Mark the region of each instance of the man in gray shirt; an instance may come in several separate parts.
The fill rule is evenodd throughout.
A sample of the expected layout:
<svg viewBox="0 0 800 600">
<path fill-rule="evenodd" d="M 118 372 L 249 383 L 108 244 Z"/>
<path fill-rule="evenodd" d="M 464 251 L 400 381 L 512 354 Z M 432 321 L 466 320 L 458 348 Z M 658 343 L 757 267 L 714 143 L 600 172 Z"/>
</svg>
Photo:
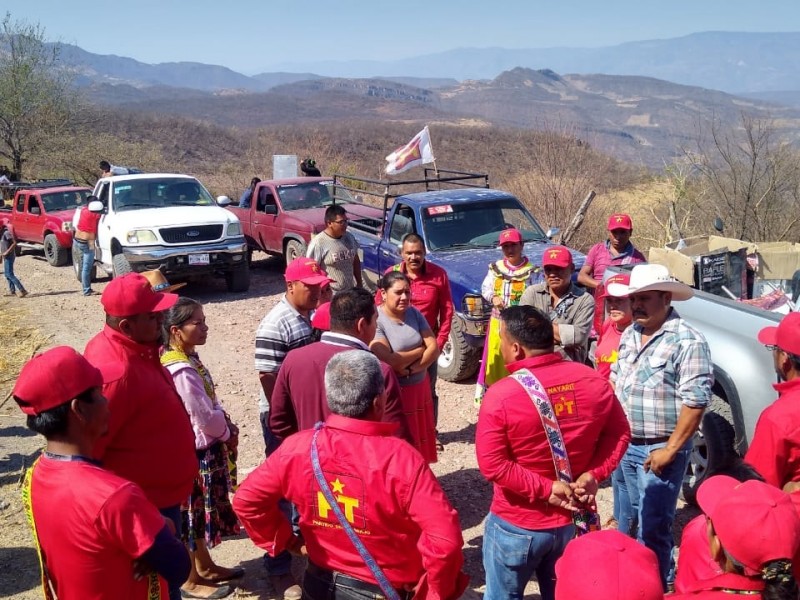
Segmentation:
<svg viewBox="0 0 800 600">
<path fill-rule="evenodd" d="M 362 277 L 360 260 L 358 254 L 359 245 L 354 236 L 347 231 L 348 221 L 345 209 L 339 205 L 332 205 L 326 209 L 325 216 L 326 229 L 319 233 L 311 240 L 306 253 L 307 257 L 314 259 L 325 271 L 332 280 L 331 287 L 334 293 L 357 287 L 362 287 Z"/>
</svg>

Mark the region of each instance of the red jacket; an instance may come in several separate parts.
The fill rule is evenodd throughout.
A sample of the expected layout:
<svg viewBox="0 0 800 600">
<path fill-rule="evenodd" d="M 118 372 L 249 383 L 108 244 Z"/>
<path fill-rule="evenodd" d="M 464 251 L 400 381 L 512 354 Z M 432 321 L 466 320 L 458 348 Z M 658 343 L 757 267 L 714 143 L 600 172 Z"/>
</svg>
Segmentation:
<svg viewBox="0 0 800 600">
<path fill-rule="evenodd" d="M 724 573 L 709 579 L 693 583 L 687 591 L 665 596 L 668 600 L 730 600 L 734 598 L 746 598 L 750 600 L 761 600 L 763 594 L 754 592 L 761 592 L 764 588 L 763 579 L 748 577 L 734 573 Z M 746 591 L 751 593 L 745 594 L 737 594 L 736 591 Z"/>
<path fill-rule="evenodd" d="M 572 522 L 569 511 L 549 505 L 548 501 L 556 475 L 552 455 L 538 411 L 525 390 L 512 377 L 506 377 L 489 387 L 481 406 L 476 433 L 476 450 L 480 472 L 495 485 L 491 512 L 517 527 L 534 530 L 558 527 Z M 630 429 L 625 415 L 607 380 L 586 365 L 566 360 L 555 352 L 540 356 L 527 358 L 506 366 L 511 373 L 526 367 L 538 378 L 549 394 L 566 446 L 573 478 L 590 470 L 598 482 L 607 478 L 622 458 L 630 439 Z"/>
<path fill-rule="evenodd" d="M 285 438 L 299 430 L 312 429 L 317 422 L 324 421 L 330 413 L 325 392 L 324 375 L 325 368 L 332 357 L 338 353 L 354 349 L 368 349 L 349 336 L 344 337 L 334 333 L 324 332 L 321 341 L 290 351 L 281 366 L 270 401 L 269 427 L 273 434 L 280 438 Z M 400 399 L 400 387 L 396 375 L 389 365 L 381 362 L 387 394 L 383 421 L 396 424 L 396 435 L 411 442 Z"/>
<path fill-rule="evenodd" d="M 751 465 L 772 485 L 782 488 L 788 481 L 800 481 L 800 410 L 800 377 L 789 381 L 781 382 L 773 386 L 779 394 L 779 398 L 762 412 L 758 420 L 753 438 L 744 460 Z"/>
<path fill-rule="evenodd" d="M 436 336 L 438 348 L 442 349 L 447 341 L 451 327 L 454 310 L 448 276 L 444 269 L 425 260 L 421 273 L 414 278 L 409 277 L 411 293 L 411 304 L 421 312 Z M 408 275 L 406 266 L 404 262 L 387 269 L 385 273 L 397 270 Z M 376 297 L 378 304 L 382 303 L 379 290 Z"/>
<path fill-rule="evenodd" d="M 393 425 L 330 415 L 317 440 L 322 470 L 346 517 L 393 586 L 416 585 L 425 574 L 428 592 L 421 598 L 440 599 L 456 598 L 463 590 L 464 578 L 460 573 L 463 563 L 463 540 L 458 517 L 424 459 L 410 444 L 392 436 Z M 274 556 L 285 549 L 292 532 L 291 525 L 278 508 L 282 497 L 295 504 L 299 512 L 299 525 L 307 547 L 309 560 L 320 567 L 340 572 L 367 582 L 377 582 L 328 507 L 313 473 L 310 452 L 313 430 L 305 430 L 287 438 L 274 453 L 245 479 L 234 497 L 234 509 L 254 543 Z"/>
<path fill-rule="evenodd" d="M 88 342 L 84 354 L 91 363 L 98 365 L 112 360 L 121 362 L 125 368 L 122 378 L 103 386 L 103 393 L 109 401 L 110 417 L 108 433 L 99 440 L 95 448 L 95 457 L 103 461 L 103 467 L 126 479 L 139 485 L 152 503 L 161 509 L 183 503 L 190 494 L 198 469 L 193 430 L 187 413 L 170 375 L 160 362 L 157 347 L 139 344 L 106 325 L 103 330 Z"/>
</svg>

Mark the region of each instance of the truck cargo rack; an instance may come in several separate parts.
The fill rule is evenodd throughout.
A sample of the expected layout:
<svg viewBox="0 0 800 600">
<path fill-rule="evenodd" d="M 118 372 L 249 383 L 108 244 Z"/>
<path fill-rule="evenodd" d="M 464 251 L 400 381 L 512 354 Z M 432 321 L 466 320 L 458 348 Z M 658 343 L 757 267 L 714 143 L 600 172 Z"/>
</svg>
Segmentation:
<svg viewBox="0 0 800 600">
<path fill-rule="evenodd" d="M 43 179 L 27 182 L 12 182 L 8 184 L 0 184 L 0 191 L 3 201 L 8 200 L 13 198 L 17 191 L 22 190 L 37 189 L 41 189 L 53 187 L 72 186 L 73 182 L 70 179 L 61 178 L 57 179 Z"/>
</svg>

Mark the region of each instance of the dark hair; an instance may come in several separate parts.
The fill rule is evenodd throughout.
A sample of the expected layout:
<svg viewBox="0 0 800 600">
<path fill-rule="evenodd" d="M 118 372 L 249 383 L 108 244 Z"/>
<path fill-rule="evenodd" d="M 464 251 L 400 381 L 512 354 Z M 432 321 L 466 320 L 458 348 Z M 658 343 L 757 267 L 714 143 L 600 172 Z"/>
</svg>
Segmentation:
<svg viewBox="0 0 800 600">
<path fill-rule="evenodd" d="M 300 162 L 300 169 L 302 173 L 306 176 L 321 176 L 321 171 L 317 168 L 315 159 L 309 157 Z"/>
<path fill-rule="evenodd" d="M 336 220 L 337 217 L 346 217 L 346 210 L 341 205 L 333 204 L 327 208 L 325 212 L 324 219 L 326 224 L 330 223 Z"/>
<path fill-rule="evenodd" d="M 261 179 L 257 177 L 253 177 L 251 180 L 250 185 L 251 188 L 255 187 L 257 184 L 261 182 Z"/>
<path fill-rule="evenodd" d="M 189 319 L 197 308 L 202 306 L 199 302 L 187 297 L 180 297 L 176 303 L 169 310 L 165 311 L 162 326 L 162 342 L 165 347 L 170 347 L 170 331 L 171 327 L 175 326 L 179 327 Z"/>
<path fill-rule="evenodd" d="M 797 582 L 794 577 L 792 567 L 792 562 L 788 559 L 783 559 L 771 561 L 762 565 L 760 572 L 761 577 L 764 582 L 764 589 L 761 595 L 762 600 L 796 600 L 800 591 Z"/>
<path fill-rule="evenodd" d="M 793 354 L 784 351 L 786 354 L 790 362 L 792 367 L 794 371 L 800 372 L 800 356 Z"/>
<path fill-rule="evenodd" d="M 36 415 L 28 415 L 26 421 L 27 427 L 33 431 L 42 435 L 48 440 L 62 435 L 67 432 L 71 400 Z M 93 387 L 76 396 L 76 399 L 83 402 L 92 403 L 93 399 L 92 395 Z"/>
<path fill-rule="evenodd" d="M 387 291 L 398 281 L 409 284 L 409 280 L 405 274 L 400 271 L 391 271 L 383 275 L 378 282 L 378 288 Z"/>
<path fill-rule="evenodd" d="M 519 305 L 503 309 L 500 313 L 500 317 L 505 326 L 505 332 L 524 348 L 530 350 L 548 350 L 554 347 L 554 336 L 552 324 L 548 316 L 532 306 L 524 305 Z"/>
<path fill-rule="evenodd" d="M 100 168 L 104 171 L 110 171 L 111 166 L 109 162 L 106 160 L 101 160 L 99 164 Z"/>
<path fill-rule="evenodd" d="M 331 300 L 330 311 L 330 325 L 331 331 L 341 331 L 346 332 L 354 330 L 359 319 L 363 318 L 368 320 L 372 318 L 376 311 L 375 300 L 373 295 L 363 288 L 355 288 L 336 293 Z"/>
<path fill-rule="evenodd" d="M 418 234 L 414 233 L 407 233 L 402 237 L 401 242 L 401 247 L 407 243 L 412 244 L 421 244 L 424 251 L 424 242 L 422 238 Z"/>
</svg>

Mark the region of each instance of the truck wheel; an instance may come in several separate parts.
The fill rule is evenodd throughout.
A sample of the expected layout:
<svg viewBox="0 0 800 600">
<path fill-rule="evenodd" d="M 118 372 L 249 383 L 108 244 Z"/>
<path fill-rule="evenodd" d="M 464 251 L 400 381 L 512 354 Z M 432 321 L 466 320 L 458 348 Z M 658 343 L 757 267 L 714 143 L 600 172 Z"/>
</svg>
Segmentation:
<svg viewBox="0 0 800 600">
<path fill-rule="evenodd" d="M 305 256 L 307 248 L 305 244 L 296 240 L 290 240 L 286 242 L 285 255 L 285 261 L 287 265 L 290 263 L 296 258 Z"/>
<path fill-rule="evenodd" d="M 50 265 L 59 267 L 68 264 L 70 257 L 70 253 L 68 248 L 65 248 L 60 245 L 55 235 L 51 233 L 46 235 L 43 242 L 45 257 L 47 261 Z"/>
<path fill-rule="evenodd" d="M 481 348 L 469 345 L 464 333 L 462 321 L 457 315 L 452 318 L 452 327 L 447 341 L 438 359 L 438 376 L 447 381 L 452 382 L 460 381 L 469 377 L 475 373 L 479 365 Z"/>
<path fill-rule="evenodd" d="M 73 269 L 77 279 L 80 283 L 82 281 L 81 277 L 82 263 L 82 254 L 73 245 L 72 250 L 72 259 Z M 97 269 L 95 265 L 90 274 L 90 281 L 93 282 L 97 280 Z"/>
<path fill-rule="evenodd" d="M 117 254 L 112 257 L 112 263 L 113 277 L 115 278 L 124 275 L 133 271 L 128 260 L 124 254 Z"/>
<path fill-rule="evenodd" d="M 226 272 L 225 276 L 227 291 L 235 293 L 248 291 L 250 286 L 250 271 L 248 266 L 246 263 L 230 271 Z"/>
<path fill-rule="evenodd" d="M 701 424 L 693 439 L 693 446 L 682 488 L 683 499 L 689 504 L 696 506 L 696 495 L 698 487 L 708 476 L 709 472 L 716 472 L 731 465 L 737 457 L 735 449 L 735 431 L 732 425 L 720 414 L 709 409 L 703 417 Z"/>
</svg>

